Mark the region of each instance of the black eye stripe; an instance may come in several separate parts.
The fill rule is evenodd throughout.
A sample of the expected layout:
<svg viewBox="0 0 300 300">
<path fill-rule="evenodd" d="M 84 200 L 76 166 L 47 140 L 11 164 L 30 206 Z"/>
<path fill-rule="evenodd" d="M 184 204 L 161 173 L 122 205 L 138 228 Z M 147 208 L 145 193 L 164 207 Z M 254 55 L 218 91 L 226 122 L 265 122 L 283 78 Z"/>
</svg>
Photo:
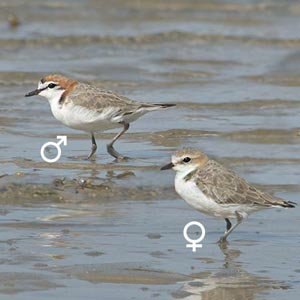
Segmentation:
<svg viewBox="0 0 300 300">
<path fill-rule="evenodd" d="M 54 83 L 49 83 L 48 86 L 48 88 L 52 88 L 51 89 L 55 87 L 56 86 L 58 85 Z"/>
<path fill-rule="evenodd" d="M 183 160 L 184 163 L 187 163 L 192 160 L 191 159 L 190 157 L 185 157 Z"/>
</svg>

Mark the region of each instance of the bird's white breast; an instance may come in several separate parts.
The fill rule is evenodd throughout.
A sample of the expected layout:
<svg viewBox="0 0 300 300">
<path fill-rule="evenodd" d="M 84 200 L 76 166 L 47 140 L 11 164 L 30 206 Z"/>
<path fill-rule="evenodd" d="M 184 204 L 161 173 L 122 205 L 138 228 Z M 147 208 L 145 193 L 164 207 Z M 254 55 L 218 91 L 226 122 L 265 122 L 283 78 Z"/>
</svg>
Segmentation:
<svg viewBox="0 0 300 300">
<path fill-rule="evenodd" d="M 248 207 L 244 205 L 234 204 L 219 204 L 212 199 L 206 196 L 200 189 L 196 184 L 192 178 L 186 181 L 184 178 L 186 174 L 181 174 L 178 171 L 175 178 L 175 189 L 178 194 L 192 207 L 197 210 L 201 212 L 215 217 L 222 218 L 229 218 L 236 217 L 236 211 L 247 214 L 253 211 L 253 208 Z"/>
<path fill-rule="evenodd" d="M 212 215 L 215 216 L 215 212 L 217 208 L 218 204 L 216 204 L 213 200 L 209 198 L 201 191 L 193 180 L 187 180 L 187 181 L 179 175 L 177 174 L 175 178 L 175 189 L 178 194 L 192 207 L 197 210 L 206 214 Z"/>
<path fill-rule="evenodd" d="M 105 111 L 101 113 L 86 108 L 78 105 L 75 105 L 71 102 L 67 102 L 63 104 L 59 104 L 59 99 L 54 99 L 50 101 L 51 110 L 55 118 L 67 126 L 72 128 L 90 132 L 97 131 L 106 130 L 116 128 L 122 126 L 115 122 L 111 122 L 109 115 L 109 111 Z"/>
</svg>

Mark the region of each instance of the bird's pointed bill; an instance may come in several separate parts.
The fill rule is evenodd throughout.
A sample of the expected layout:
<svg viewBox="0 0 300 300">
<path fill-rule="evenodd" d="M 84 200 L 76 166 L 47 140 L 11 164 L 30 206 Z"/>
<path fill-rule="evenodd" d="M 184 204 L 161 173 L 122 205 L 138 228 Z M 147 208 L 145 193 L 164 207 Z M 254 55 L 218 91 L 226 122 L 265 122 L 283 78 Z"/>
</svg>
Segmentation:
<svg viewBox="0 0 300 300">
<path fill-rule="evenodd" d="M 25 97 L 28 97 L 38 95 L 40 92 L 44 90 L 45 89 L 37 89 L 35 90 L 30 92 L 26 94 L 25 93 Z"/>
<path fill-rule="evenodd" d="M 161 168 L 160 170 L 166 170 L 171 169 L 175 166 L 174 165 L 172 162 L 162 167 Z"/>
</svg>

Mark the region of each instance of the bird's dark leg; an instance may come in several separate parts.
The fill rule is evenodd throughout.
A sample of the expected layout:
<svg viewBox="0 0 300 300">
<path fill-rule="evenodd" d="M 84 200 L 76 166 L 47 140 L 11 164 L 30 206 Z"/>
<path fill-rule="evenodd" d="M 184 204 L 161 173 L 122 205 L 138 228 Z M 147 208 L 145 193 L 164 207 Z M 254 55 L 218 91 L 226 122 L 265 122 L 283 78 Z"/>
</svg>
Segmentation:
<svg viewBox="0 0 300 300">
<path fill-rule="evenodd" d="M 93 132 L 91 132 L 91 136 L 92 146 L 90 156 L 89 154 L 88 159 L 91 159 L 95 152 L 96 152 L 97 148 L 97 146 L 95 138 Z"/>
<path fill-rule="evenodd" d="M 119 123 L 123 125 L 123 130 L 115 136 L 111 142 L 107 146 L 107 150 L 109 154 L 117 159 L 124 159 L 125 157 L 123 156 L 114 149 L 113 145 L 129 128 L 129 124 L 124 122 L 121 122 Z"/>
<path fill-rule="evenodd" d="M 231 222 L 230 221 L 228 218 L 225 218 L 226 224 L 226 231 L 229 231 L 232 226 Z"/>
<path fill-rule="evenodd" d="M 233 226 L 228 218 L 225 219 L 226 223 L 226 230 L 223 236 L 219 239 L 218 243 L 225 243 L 227 242 L 227 238 L 232 231 L 243 221 L 244 216 L 237 211 L 235 212 L 237 219 L 237 223 Z"/>
<path fill-rule="evenodd" d="M 232 223 L 230 222 L 229 218 L 225 218 L 226 224 L 226 229 L 223 236 L 219 239 L 218 243 L 220 244 L 224 244 L 227 243 L 226 237 L 225 236 L 232 227 Z"/>
</svg>

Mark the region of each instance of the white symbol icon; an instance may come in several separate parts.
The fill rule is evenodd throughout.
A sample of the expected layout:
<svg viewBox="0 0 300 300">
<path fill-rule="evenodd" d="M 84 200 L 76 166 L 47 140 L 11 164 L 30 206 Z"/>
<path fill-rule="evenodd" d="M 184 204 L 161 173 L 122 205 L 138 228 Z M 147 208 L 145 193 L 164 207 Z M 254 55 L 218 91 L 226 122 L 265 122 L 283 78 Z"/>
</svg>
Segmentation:
<svg viewBox="0 0 300 300">
<path fill-rule="evenodd" d="M 67 144 L 67 136 L 57 136 L 57 138 L 59 141 L 57 143 L 53 142 L 48 142 L 46 143 L 41 147 L 40 154 L 43 160 L 49 163 L 51 163 L 55 162 L 60 159 L 62 150 L 61 152 L 60 144 L 61 146 L 62 142 L 65 147 Z M 44 153 L 46 148 L 50 146 L 52 146 L 56 148 L 57 150 L 57 155 L 53 158 L 47 158 Z"/>
<path fill-rule="evenodd" d="M 199 243 L 204 239 L 205 235 L 205 228 L 200 222 L 194 221 L 190 221 L 192 222 L 187 223 L 184 228 L 183 231 L 183 235 L 186 240 L 187 241 L 190 243 L 186 244 L 186 248 L 192 248 L 192 251 L 195 252 L 197 248 L 202 248 L 202 244 Z M 198 226 L 201 230 L 201 234 L 199 238 L 194 240 L 189 237 L 187 233 L 188 229 L 192 226 Z"/>
</svg>

